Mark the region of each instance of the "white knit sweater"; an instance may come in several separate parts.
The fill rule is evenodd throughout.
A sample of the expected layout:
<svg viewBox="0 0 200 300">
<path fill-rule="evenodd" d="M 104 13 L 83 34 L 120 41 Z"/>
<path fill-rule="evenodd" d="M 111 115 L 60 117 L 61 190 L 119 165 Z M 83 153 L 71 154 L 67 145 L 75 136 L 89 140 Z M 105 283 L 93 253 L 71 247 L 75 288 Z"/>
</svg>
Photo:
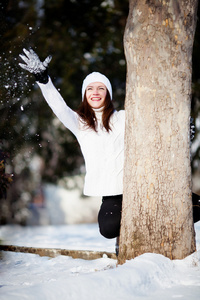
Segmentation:
<svg viewBox="0 0 200 300">
<path fill-rule="evenodd" d="M 106 196 L 122 194 L 123 192 L 123 173 L 124 151 L 124 140 L 125 118 L 125 110 L 118 111 L 120 112 L 115 111 L 112 116 L 110 122 L 112 130 L 108 133 L 105 129 L 102 128 L 102 112 L 97 110 L 95 112 L 98 124 L 98 130 L 96 133 L 94 130 L 86 128 L 85 127 L 77 113 L 72 110 L 68 107 L 60 94 L 54 86 L 50 78 L 47 84 L 38 83 L 39 87 L 40 87 L 44 97 L 55 114 L 60 120 L 76 137 L 79 143 L 85 160 L 86 172 L 84 190 L 84 194 L 90 196 Z"/>
</svg>

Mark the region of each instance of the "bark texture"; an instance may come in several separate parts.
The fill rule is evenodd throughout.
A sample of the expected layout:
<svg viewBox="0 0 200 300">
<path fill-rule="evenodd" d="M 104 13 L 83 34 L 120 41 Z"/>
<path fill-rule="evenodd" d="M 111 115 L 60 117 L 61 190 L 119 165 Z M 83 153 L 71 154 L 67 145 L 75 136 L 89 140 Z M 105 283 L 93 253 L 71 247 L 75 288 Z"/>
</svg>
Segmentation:
<svg viewBox="0 0 200 300">
<path fill-rule="evenodd" d="M 126 259 L 130 259 L 147 252 L 162 254 L 171 259 L 182 259 L 195 251 L 195 238 L 192 211 L 189 127 L 191 87 L 191 73 L 192 53 L 197 11 L 197 0 L 184 1 L 180 0 L 163 1 L 153 0 L 130 0 L 129 13 L 124 36 L 124 44 L 127 63 L 127 79 L 125 107 L 126 112 L 125 159 L 124 182 L 124 193 L 119 255 L 118 262 L 123 263 Z"/>
</svg>

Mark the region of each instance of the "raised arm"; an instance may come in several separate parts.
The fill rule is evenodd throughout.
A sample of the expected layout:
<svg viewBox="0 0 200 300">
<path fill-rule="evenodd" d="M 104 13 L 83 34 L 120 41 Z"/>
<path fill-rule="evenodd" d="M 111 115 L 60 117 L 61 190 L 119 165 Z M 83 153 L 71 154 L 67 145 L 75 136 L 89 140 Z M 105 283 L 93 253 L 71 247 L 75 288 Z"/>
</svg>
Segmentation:
<svg viewBox="0 0 200 300">
<path fill-rule="evenodd" d="M 66 127 L 76 136 L 78 137 L 79 127 L 78 115 L 72 109 L 68 107 L 66 103 L 58 91 L 53 84 L 50 77 L 48 78 L 48 82 L 47 84 L 43 84 L 39 82 L 37 82 L 40 88 L 45 99 L 55 114 L 64 125 Z"/>
<path fill-rule="evenodd" d="M 62 97 L 53 84 L 48 74 L 48 65 L 52 58 L 49 55 L 42 63 L 37 54 L 31 49 L 29 50 L 23 49 L 25 55 L 20 55 L 21 59 L 23 60 L 25 64 L 19 63 L 20 66 L 34 75 L 39 86 L 45 99 L 55 114 L 64 125 L 77 137 L 79 130 L 79 126 L 78 115 L 71 109 L 67 105 Z"/>
</svg>

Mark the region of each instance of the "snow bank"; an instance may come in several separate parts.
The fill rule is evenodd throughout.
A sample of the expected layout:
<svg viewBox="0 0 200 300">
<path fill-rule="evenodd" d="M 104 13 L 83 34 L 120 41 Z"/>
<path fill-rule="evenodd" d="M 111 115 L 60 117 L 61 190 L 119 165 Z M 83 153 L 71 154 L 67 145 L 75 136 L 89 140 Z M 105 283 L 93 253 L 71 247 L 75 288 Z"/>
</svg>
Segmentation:
<svg viewBox="0 0 200 300">
<path fill-rule="evenodd" d="M 127 262 L 121 266 L 116 266 L 117 262 L 106 257 L 97 260 L 89 261 L 62 256 L 51 259 L 31 254 L 12 253 L 8 253 L 0 263 L 0 268 L 1 272 L 0 279 L 0 300 L 6 300 L 17 299 L 42 300 L 46 299 L 53 300 L 58 298 L 62 300 L 105 300 L 128 300 L 132 299 L 137 300 L 141 299 L 152 300 L 167 300 L 171 299 L 194 300 L 199 299 L 200 291 L 200 221 L 195 226 L 197 238 L 197 252 L 182 260 L 178 260 L 172 261 L 161 255 L 147 253 Z M 113 251 L 115 240 L 107 240 L 100 236 L 97 224 L 83 225 L 49 226 L 24 228 L 19 226 L 15 227 L 10 226 L 0 227 L 0 236 L 7 241 L 11 241 L 16 244 L 56 247 L 62 247 L 100 250 Z"/>
</svg>

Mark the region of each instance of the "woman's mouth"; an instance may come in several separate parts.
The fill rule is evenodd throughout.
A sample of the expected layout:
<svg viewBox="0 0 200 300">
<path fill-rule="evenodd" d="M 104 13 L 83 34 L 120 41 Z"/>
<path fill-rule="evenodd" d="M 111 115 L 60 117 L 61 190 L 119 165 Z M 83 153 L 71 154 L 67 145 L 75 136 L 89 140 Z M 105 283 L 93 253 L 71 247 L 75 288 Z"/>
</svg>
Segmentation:
<svg viewBox="0 0 200 300">
<path fill-rule="evenodd" d="M 102 99 L 98 97 L 92 97 L 91 100 L 94 101 L 100 101 Z"/>
</svg>

